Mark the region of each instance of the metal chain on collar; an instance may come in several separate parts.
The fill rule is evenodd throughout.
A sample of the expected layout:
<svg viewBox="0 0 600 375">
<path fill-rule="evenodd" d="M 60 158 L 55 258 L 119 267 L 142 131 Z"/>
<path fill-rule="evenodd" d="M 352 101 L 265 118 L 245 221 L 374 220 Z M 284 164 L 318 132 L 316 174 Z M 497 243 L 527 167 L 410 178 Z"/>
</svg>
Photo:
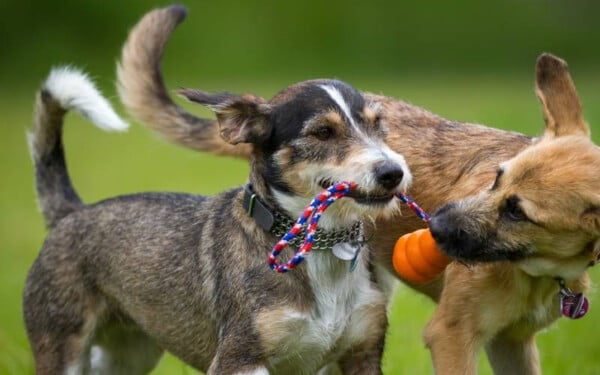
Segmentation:
<svg viewBox="0 0 600 375">
<path fill-rule="evenodd" d="M 312 250 L 323 251 L 332 249 L 335 244 L 346 242 L 362 242 L 361 239 L 364 238 L 364 226 L 362 221 L 356 221 L 351 227 L 341 230 L 328 231 L 318 228 L 315 233 L 315 238 L 313 242 Z M 273 226 L 270 231 L 273 235 L 280 238 L 294 225 L 294 221 L 279 212 L 274 212 L 275 220 Z M 288 242 L 291 247 L 298 248 L 302 243 L 306 235 L 306 231 L 304 228 L 296 237 Z"/>
<path fill-rule="evenodd" d="M 299 218 L 295 222 L 280 213 L 274 213 L 275 219 L 270 231 L 274 235 L 281 238 L 274 246 L 268 258 L 268 266 L 277 272 L 284 273 L 294 268 L 303 261 L 305 256 L 313 249 L 324 250 L 332 249 L 336 254 L 336 245 L 343 245 L 337 248 L 341 259 L 345 258 L 348 251 L 346 244 L 357 243 L 359 247 L 354 247 L 352 256 L 347 259 L 351 260 L 350 271 L 356 266 L 356 260 L 361 247 L 365 242 L 363 222 L 359 221 L 355 223 L 348 229 L 337 231 L 326 231 L 317 229 L 318 223 L 323 212 L 335 201 L 345 196 L 358 186 L 353 182 L 341 182 L 331 186 L 316 196 L 306 208 Z M 394 194 L 425 222 L 430 222 L 430 216 L 413 200 L 405 194 L 399 193 Z M 284 248 L 290 245 L 296 247 L 293 257 L 285 264 L 278 263 L 276 259 Z"/>
<path fill-rule="evenodd" d="M 305 256 L 311 251 L 314 242 L 319 221 L 324 211 L 332 204 L 339 199 L 344 197 L 352 190 L 356 188 L 355 182 L 341 182 L 331 186 L 317 195 L 305 209 L 298 219 L 293 225 L 275 245 L 272 250 L 268 258 L 268 264 L 270 268 L 280 273 L 284 273 L 294 268 L 303 261 Z M 294 256 L 286 263 L 279 263 L 276 259 L 284 248 L 296 237 L 306 225 L 306 235 L 300 247 L 294 252 Z"/>
</svg>

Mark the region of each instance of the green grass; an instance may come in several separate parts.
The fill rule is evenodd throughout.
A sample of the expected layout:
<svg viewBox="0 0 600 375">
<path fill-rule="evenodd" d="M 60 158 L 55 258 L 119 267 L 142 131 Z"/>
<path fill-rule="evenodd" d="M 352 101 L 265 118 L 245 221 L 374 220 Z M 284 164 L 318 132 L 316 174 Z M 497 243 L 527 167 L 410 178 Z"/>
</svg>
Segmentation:
<svg viewBox="0 0 600 375">
<path fill-rule="evenodd" d="M 182 191 L 203 194 L 212 194 L 244 182 L 248 170 L 246 162 L 196 153 L 165 143 L 138 126 L 124 134 L 105 134 L 74 115 L 69 115 L 65 141 L 71 176 L 78 192 L 87 203 L 119 194 L 143 191 Z M 31 353 L 25 336 L 21 315 L 21 294 L 27 271 L 42 243 L 45 231 L 35 200 L 31 164 L 26 149 L 25 130 L 30 122 L 33 92 L 8 95 L 0 92 L 0 109 L 3 119 L 0 129 L 2 148 L 0 155 L 0 312 L 0 374 L 33 374 Z M 534 95 L 531 77 L 426 77 L 342 77 L 362 89 L 404 98 L 451 119 L 484 123 L 488 125 L 534 134 L 541 132 L 542 120 Z M 540 334 L 539 343 L 545 374 L 600 374 L 597 355 L 600 351 L 600 293 L 595 290 L 591 296 L 592 308 L 588 316 L 578 321 L 561 320 L 547 332 Z M 435 307 L 429 300 L 401 286 L 394 302 L 384 361 L 385 374 L 426 374 L 432 371 L 428 354 L 421 341 L 421 331 Z M 596 75 L 575 75 L 590 124 L 600 124 L 600 96 L 600 77 Z M 230 89 L 234 91 L 252 91 L 267 96 L 292 82 L 282 81 L 269 81 L 254 85 L 248 82 L 220 85 L 215 82 L 197 85 L 207 89 Z M 167 354 L 153 374 L 192 374 L 196 372 Z M 487 364 L 482 360 L 481 373 L 490 374 Z M 593 278 L 600 281 L 600 268 L 592 271 Z M 600 133 L 600 127 L 591 127 L 595 133 Z"/>
</svg>

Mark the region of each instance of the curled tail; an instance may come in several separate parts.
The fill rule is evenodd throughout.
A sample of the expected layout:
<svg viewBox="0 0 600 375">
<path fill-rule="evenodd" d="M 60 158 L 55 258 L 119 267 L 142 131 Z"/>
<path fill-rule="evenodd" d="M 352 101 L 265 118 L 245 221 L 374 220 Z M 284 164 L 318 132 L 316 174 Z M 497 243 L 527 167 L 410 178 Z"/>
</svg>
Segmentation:
<svg viewBox="0 0 600 375">
<path fill-rule="evenodd" d="M 128 126 L 114 111 L 106 99 L 101 95 L 92 82 L 84 73 L 70 68 L 57 68 L 52 71 L 37 95 L 32 129 L 29 134 L 29 146 L 35 169 L 36 188 L 40 207 L 48 227 L 52 227 L 62 218 L 72 212 L 81 208 L 83 204 L 72 185 L 67 171 L 62 142 L 62 131 L 64 115 L 71 109 L 83 116 L 102 129 L 111 131 L 116 130 L 125 130 Z"/>
<path fill-rule="evenodd" d="M 118 89 L 122 102 L 129 112 L 147 126 L 171 142 L 190 148 L 215 154 L 248 158 L 251 150 L 249 144 L 231 145 L 220 137 L 217 121 L 197 117 L 189 113 L 172 101 L 165 87 L 160 68 L 162 56 L 170 35 L 178 24 L 183 21 L 187 13 L 183 6 L 174 5 L 164 8 L 154 10 L 145 15 L 131 31 L 123 47 L 120 61 L 117 66 Z"/>
</svg>

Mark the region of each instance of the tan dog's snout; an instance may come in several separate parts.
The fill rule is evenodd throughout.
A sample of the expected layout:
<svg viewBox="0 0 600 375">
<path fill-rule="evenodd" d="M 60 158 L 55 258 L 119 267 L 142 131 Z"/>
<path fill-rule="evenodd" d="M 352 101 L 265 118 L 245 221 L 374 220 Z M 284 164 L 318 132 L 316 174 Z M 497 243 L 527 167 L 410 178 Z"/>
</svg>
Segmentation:
<svg viewBox="0 0 600 375">
<path fill-rule="evenodd" d="M 490 261 L 507 260 L 514 261 L 522 259 L 531 253 L 530 245 L 520 242 L 517 237 L 507 239 L 500 235 L 500 229 L 498 224 L 493 218 L 497 211 L 480 200 L 475 198 L 459 203 L 449 203 L 438 210 L 432 217 L 430 228 L 434 238 L 444 252 L 454 258 L 465 262 L 482 261 L 486 262 Z"/>
<path fill-rule="evenodd" d="M 438 244 L 445 253 L 454 258 L 466 261 L 471 260 L 478 260 L 482 257 L 485 250 L 485 244 L 481 237 L 467 229 L 469 226 L 469 217 L 463 214 L 456 203 L 449 203 L 438 210 L 432 217 L 430 224 L 431 233 Z"/>
</svg>

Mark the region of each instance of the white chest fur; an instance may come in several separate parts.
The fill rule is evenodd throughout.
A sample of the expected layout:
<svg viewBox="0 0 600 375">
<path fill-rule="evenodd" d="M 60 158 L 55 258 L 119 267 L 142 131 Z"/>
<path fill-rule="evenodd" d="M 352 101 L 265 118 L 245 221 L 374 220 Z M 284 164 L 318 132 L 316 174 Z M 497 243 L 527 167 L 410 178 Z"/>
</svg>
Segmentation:
<svg viewBox="0 0 600 375">
<path fill-rule="evenodd" d="M 303 265 L 307 270 L 314 297 L 314 303 L 309 311 L 300 312 L 289 308 L 279 314 L 277 321 L 287 333 L 279 337 L 277 343 L 273 342 L 280 350 L 271 358 L 270 367 L 276 368 L 278 373 L 313 373 L 326 363 L 336 359 L 351 347 L 358 346 L 365 340 L 365 334 L 374 323 L 379 326 L 382 316 L 381 311 L 385 311 L 385 300 L 382 293 L 372 284 L 366 262 L 367 250 L 363 249 L 354 272 L 349 270 L 349 262 L 339 260 L 329 252 L 316 251 L 311 253 Z"/>
</svg>

